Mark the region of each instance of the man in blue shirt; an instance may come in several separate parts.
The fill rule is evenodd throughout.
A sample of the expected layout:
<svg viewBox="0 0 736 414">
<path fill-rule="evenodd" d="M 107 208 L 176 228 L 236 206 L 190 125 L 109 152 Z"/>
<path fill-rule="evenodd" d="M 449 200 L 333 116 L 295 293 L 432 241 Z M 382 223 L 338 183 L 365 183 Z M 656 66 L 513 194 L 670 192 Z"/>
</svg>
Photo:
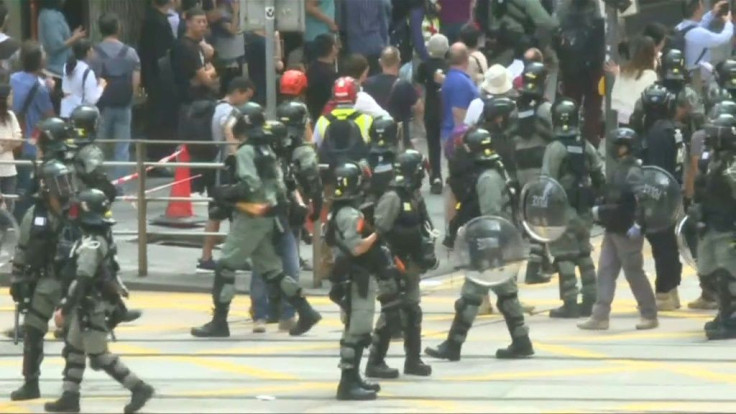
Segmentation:
<svg viewBox="0 0 736 414">
<path fill-rule="evenodd" d="M 446 142 L 450 137 L 452 132 L 456 125 L 462 125 L 468 108 L 471 102 L 480 96 L 477 87 L 466 72 L 469 62 L 469 53 L 467 47 L 461 43 L 455 43 L 450 47 L 449 54 L 449 62 L 451 66 L 447 74 L 442 87 L 443 115 L 441 133 L 442 143 Z"/>
<path fill-rule="evenodd" d="M 722 14 L 723 7 L 728 7 L 728 1 L 720 1 L 715 3 L 711 11 L 705 12 L 705 6 L 702 0 L 686 0 L 683 4 L 683 14 L 686 18 L 676 27 L 676 31 L 684 31 L 692 26 L 697 26 L 685 32 L 685 59 L 686 69 L 695 75 L 696 91 L 701 92 L 704 82 L 698 85 L 698 81 L 706 81 L 709 76 L 708 72 L 696 71 L 701 63 L 711 63 L 711 56 L 710 49 L 721 46 L 731 41 L 734 29 L 731 19 L 731 11 Z M 724 20 L 724 25 L 719 34 L 710 30 L 711 24 L 716 17 Z"/>
<path fill-rule="evenodd" d="M 12 97 L 13 105 L 12 110 L 18 117 L 24 132 L 24 138 L 32 137 L 36 124 L 44 118 L 55 115 L 51 99 L 50 90 L 54 88 L 43 80 L 43 71 L 45 63 L 45 56 L 39 43 L 32 41 L 26 41 L 21 47 L 21 60 L 23 71 L 14 73 L 9 80 L 13 93 Z M 30 205 L 23 197 L 31 188 L 31 167 L 25 166 L 17 166 L 17 188 L 20 199 L 15 205 L 15 214 L 18 219 L 22 218 L 26 210 Z M 36 147 L 27 141 L 23 145 L 23 149 L 21 159 L 36 159 Z"/>
<path fill-rule="evenodd" d="M 379 58 L 383 49 L 389 42 L 389 35 L 388 31 L 390 11 L 390 4 L 383 0 L 342 0 L 342 21 L 340 27 L 345 31 L 347 38 L 348 51 L 352 54 L 360 54 L 366 57 L 370 66 L 370 76 L 374 75 L 380 72 Z"/>
</svg>

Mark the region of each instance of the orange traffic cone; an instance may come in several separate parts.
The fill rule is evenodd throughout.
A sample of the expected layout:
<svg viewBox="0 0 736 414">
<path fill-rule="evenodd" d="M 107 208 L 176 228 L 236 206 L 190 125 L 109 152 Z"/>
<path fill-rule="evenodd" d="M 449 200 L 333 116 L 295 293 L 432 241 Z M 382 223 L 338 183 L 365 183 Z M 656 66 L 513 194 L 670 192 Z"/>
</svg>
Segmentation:
<svg viewBox="0 0 736 414">
<path fill-rule="evenodd" d="M 191 199 L 186 201 L 169 201 L 167 206 L 166 213 L 151 221 L 151 224 L 170 227 L 194 227 L 201 226 L 205 220 L 194 215 Z M 185 166 L 176 167 L 174 178 L 174 184 L 171 188 L 170 197 L 180 197 L 185 198 L 191 196 L 191 191 L 190 168 Z M 177 157 L 177 162 L 186 163 L 192 162 L 187 147 L 183 145 L 181 153 Z"/>
</svg>

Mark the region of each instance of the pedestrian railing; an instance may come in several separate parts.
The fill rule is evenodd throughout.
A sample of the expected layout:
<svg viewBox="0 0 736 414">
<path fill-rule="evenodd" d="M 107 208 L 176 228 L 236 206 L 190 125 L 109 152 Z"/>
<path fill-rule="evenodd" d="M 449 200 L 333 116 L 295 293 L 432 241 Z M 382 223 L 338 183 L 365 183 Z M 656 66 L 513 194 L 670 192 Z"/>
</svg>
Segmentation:
<svg viewBox="0 0 736 414">
<path fill-rule="evenodd" d="M 148 228 L 147 205 L 151 202 L 182 202 L 205 203 L 214 201 L 210 198 L 195 197 L 158 197 L 150 196 L 146 193 L 147 171 L 152 167 L 168 168 L 173 167 L 186 167 L 202 169 L 222 169 L 226 166 L 222 163 L 204 162 L 154 162 L 146 161 L 146 149 L 148 145 L 170 145 L 174 144 L 191 145 L 210 145 L 221 146 L 234 145 L 230 142 L 196 141 L 179 142 L 179 143 L 166 140 L 120 140 L 116 139 L 106 140 L 99 139 L 94 142 L 100 144 L 128 142 L 135 146 L 135 161 L 106 161 L 102 164 L 104 168 L 123 167 L 134 167 L 138 175 L 137 179 L 136 194 L 131 200 L 137 202 L 137 231 L 127 230 L 112 231 L 115 236 L 137 236 L 138 260 L 138 277 L 148 277 L 148 241 L 153 237 L 167 237 L 171 238 L 182 237 L 204 237 L 208 236 L 225 237 L 228 233 L 220 232 L 206 232 L 202 230 L 184 230 L 172 231 L 154 230 Z M 319 240 L 319 231 L 321 223 L 315 222 L 312 247 L 313 271 L 313 287 L 321 286 L 322 275 L 319 274 L 320 245 Z M 0 165 L 32 166 L 38 163 L 28 160 L 0 160 Z M 19 199 L 18 194 L 2 194 L 5 199 Z"/>
</svg>

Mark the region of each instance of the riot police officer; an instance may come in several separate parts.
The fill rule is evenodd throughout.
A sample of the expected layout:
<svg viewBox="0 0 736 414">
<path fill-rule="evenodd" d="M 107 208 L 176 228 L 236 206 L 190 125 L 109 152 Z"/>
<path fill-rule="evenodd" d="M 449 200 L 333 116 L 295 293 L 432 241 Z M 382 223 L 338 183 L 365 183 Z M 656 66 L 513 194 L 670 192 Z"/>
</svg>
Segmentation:
<svg viewBox="0 0 736 414">
<path fill-rule="evenodd" d="M 518 119 L 518 109 L 514 100 L 508 97 L 502 96 L 495 96 L 485 100 L 483 111 L 478 123 L 478 126 L 490 132 L 494 138 L 493 142 L 494 148 L 494 152 L 499 156 L 505 167 L 508 174 L 516 181 L 516 171 L 517 167 L 515 157 L 515 145 L 513 139 L 513 132 Z"/>
<path fill-rule="evenodd" d="M 112 237 L 111 226 L 115 223 L 110 211 L 110 200 L 101 190 L 89 189 L 81 192 L 78 197 L 79 207 L 77 222 L 82 231 L 82 236 L 76 243 L 72 255 L 76 265 L 76 272 L 64 304 L 54 317 L 57 324 L 69 323 L 68 333 L 62 353 L 65 360 L 65 368 L 63 372 L 63 392 L 58 400 L 46 403 L 44 407 L 46 412 L 80 412 L 80 388 L 85 368 L 85 359 L 89 358 L 91 367 L 95 370 L 102 370 L 131 392 L 131 400 L 124 408 L 124 413 L 136 413 L 153 395 L 155 389 L 141 380 L 120 361 L 119 357 L 109 352 L 105 316 L 99 309 L 118 303 L 120 294 L 116 276 L 117 271 L 114 256 L 117 250 Z"/>
<path fill-rule="evenodd" d="M 656 84 L 644 89 L 641 99 L 645 117 L 645 133 L 643 137 L 641 158 L 644 166 L 651 165 L 659 167 L 671 174 L 678 182 L 682 183 L 684 171 L 686 148 L 682 129 L 675 123 L 676 97 L 662 86 Z M 677 242 L 674 226 L 656 233 L 647 234 L 647 239 L 651 246 L 655 263 L 656 275 L 655 289 L 658 309 L 662 311 L 671 311 L 681 307 L 677 288 L 681 282 L 682 266 L 678 256 L 671 253 L 677 250 Z"/>
<path fill-rule="evenodd" d="M 439 265 L 434 249 L 434 237 L 431 231 L 433 227 L 424 200 L 419 192 L 426 174 L 425 159 L 418 151 L 408 150 L 398 156 L 395 163 L 395 175 L 387 192 L 381 196 L 375 209 L 375 227 L 379 237 L 387 241 L 391 252 L 404 264 L 404 273 L 397 279 L 379 282 L 379 295 L 386 303 L 382 308 L 397 307 L 401 309 L 405 321 L 404 346 L 406 357 L 404 367 L 404 374 L 426 376 L 431 375 L 431 367 L 420 360 L 422 310 L 420 306 L 421 297 L 419 287 L 420 275 L 428 270 L 435 268 Z M 366 369 L 366 377 L 395 378 L 399 375 L 398 370 L 387 367 L 385 359 L 391 337 L 390 327 L 386 323 L 386 316 L 382 314 L 379 318 L 373 337 L 371 349 Z"/>
<path fill-rule="evenodd" d="M 475 185 L 475 198 L 463 204 L 458 216 L 465 219 L 458 224 L 462 225 L 474 217 L 494 215 L 509 219 L 514 216 L 515 190 L 499 156 L 495 153 L 491 134 L 483 129 L 475 129 L 464 136 L 464 144 L 473 158 L 479 172 Z M 461 297 L 455 303 L 455 317 L 446 340 L 436 348 L 427 348 L 424 352 L 433 357 L 455 361 L 459 360 L 462 345 L 473 322 L 483 298 L 488 292 L 488 288 L 466 279 L 461 291 Z M 528 333 L 528 327 L 524 321 L 523 310 L 518 298 L 518 288 L 515 277 L 504 284 L 491 288 L 498 297 L 497 306 L 503 315 L 512 338 L 512 344 L 504 349 L 497 349 L 496 358 L 520 358 L 532 356 L 534 352 Z M 467 209 L 468 214 L 461 210 Z"/>
<path fill-rule="evenodd" d="M 522 86 L 516 104 L 518 111 L 518 115 L 513 132 L 514 156 L 516 167 L 516 177 L 521 188 L 532 180 L 539 176 L 546 147 L 552 140 L 551 103 L 547 102 L 544 95 L 546 85 L 547 71 L 543 64 L 532 62 L 526 65 L 522 74 Z M 550 279 L 543 274 L 543 270 L 547 270 L 551 268 L 544 244 L 531 240 L 530 245 L 530 251 L 525 280 L 527 284 L 547 283 Z"/>
<path fill-rule="evenodd" d="M 233 133 L 237 137 L 247 136 L 246 140 L 240 145 L 235 156 L 235 184 L 217 187 L 214 197 L 218 202 L 234 206 L 233 219 L 220 259 L 216 266 L 213 290 L 214 313 L 212 321 L 200 327 L 192 328 L 191 335 L 201 337 L 229 337 L 227 318 L 230 304 L 235 294 L 234 279 L 236 270 L 240 269 L 248 258 L 252 258 L 253 268 L 298 311 L 299 317 L 297 324 L 290 330 L 290 335 L 300 335 L 306 332 L 321 319 L 321 315 L 313 309 L 303 294 L 300 286 L 293 277 L 284 273 L 282 264 L 273 244 L 275 233 L 284 232 L 283 213 L 286 207 L 286 190 L 278 160 L 271 147 L 272 133 L 265 126 L 265 117 L 262 108 L 247 115 L 239 115 Z"/>
<path fill-rule="evenodd" d="M 642 254 L 643 242 L 640 213 L 637 206 L 637 197 L 641 193 L 643 182 L 643 173 L 635 155 L 638 138 L 635 132 L 628 128 L 618 128 L 610 133 L 608 138 L 614 147 L 615 170 L 607 175 L 606 190 L 602 201 L 592 208 L 593 219 L 601 223 L 605 230 L 598 266 L 597 281 L 597 298 L 590 318 L 576 325 L 581 329 L 590 330 L 608 330 L 610 313 L 618 275 L 622 269 L 636 300 L 641 317 L 640 321 L 636 325 L 636 329 L 652 329 L 658 327 L 657 309 L 653 291 L 644 271 Z"/>
<path fill-rule="evenodd" d="M 736 100 L 736 60 L 732 59 L 729 59 L 716 65 L 716 72 L 715 81 L 711 82 L 707 90 L 707 94 L 706 96 L 708 105 L 707 109 L 709 110 L 716 104 L 724 100 Z"/>
<path fill-rule="evenodd" d="M 389 188 L 389 185 L 394 177 L 394 162 L 396 158 L 398 150 L 398 124 L 390 117 L 380 117 L 373 120 L 369 133 L 371 140 L 367 159 L 371 172 L 370 186 L 368 192 L 369 199 L 377 201 Z"/>
<path fill-rule="evenodd" d="M 37 126 L 38 134 L 37 145 L 40 153 L 38 157 L 44 161 L 54 159 L 59 160 L 66 163 L 68 155 L 68 144 L 73 137 L 72 133 L 65 122 L 60 118 L 53 117 L 42 120 Z"/>
<path fill-rule="evenodd" d="M 602 160 L 593 146 L 581 136 L 579 125 L 579 110 L 577 104 L 569 99 L 563 99 L 555 105 L 552 112 L 554 131 L 556 140 L 548 146 L 544 154 L 542 174 L 549 176 L 560 182 L 566 193 L 570 204 L 567 210 L 568 226 L 562 237 L 548 244 L 559 273 L 560 297 L 564 306 L 550 311 L 550 318 L 576 318 L 580 316 L 590 316 L 596 297 L 596 276 L 595 267 L 591 257 L 590 230 L 592 223 L 590 212 L 595 199 L 595 193 L 601 190 L 605 182 Z M 582 306 L 578 304 L 578 294 L 575 271 L 578 267 L 581 277 Z"/>
<path fill-rule="evenodd" d="M 390 269 L 390 257 L 387 264 L 385 253 L 378 242 L 378 236 L 368 225 L 359 207 L 364 197 L 362 190 L 366 178 L 362 166 L 349 162 L 337 166 L 334 171 L 336 180 L 330 212 L 325 233 L 325 239 L 328 246 L 335 249 L 335 264 L 330 274 L 332 285 L 330 298 L 340 306 L 345 315 L 343 335 L 340 341 L 340 360 L 341 376 L 336 395 L 338 400 L 374 400 L 381 387 L 377 384 L 366 382 L 360 377 L 360 363 L 364 349 L 370 345 L 376 294 L 375 277 L 383 281 L 395 279 L 396 268 Z M 397 309 L 386 309 L 390 313 L 391 323 L 396 323 L 399 318 Z"/>
<path fill-rule="evenodd" d="M 706 126 L 710 146 L 713 150 L 707 172 L 701 172 L 696 186 L 695 203 L 688 212 L 689 220 L 696 225 L 701 237 L 698 243 L 698 273 L 710 284 L 717 289 L 718 314 L 715 319 L 705 324 L 705 333 L 709 340 L 736 338 L 736 255 L 733 249 L 733 240 L 736 206 L 736 182 L 732 173 L 736 162 L 736 117 L 729 114 L 721 114 Z"/>
<path fill-rule="evenodd" d="M 64 263 L 57 262 L 57 249 L 58 237 L 65 220 L 65 211 L 74 192 L 73 174 L 62 162 L 51 160 L 40 166 L 38 177 L 40 188 L 33 205 L 26 213 L 21 224 L 19 241 L 13 260 L 12 279 L 10 293 L 24 315 L 23 367 L 24 385 L 19 389 L 11 393 L 10 399 L 14 401 L 40 398 L 39 383 L 40 367 L 44 354 L 44 337 L 48 329 L 48 323 L 62 297 L 62 282 L 60 278 L 60 268 Z"/>
<path fill-rule="evenodd" d="M 118 191 L 110 181 L 102 165 L 104 161 L 104 154 L 100 147 L 94 143 L 97 136 L 97 130 L 100 114 L 96 107 L 88 105 L 80 105 L 70 114 L 69 125 L 72 130 L 73 144 L 70 149 L 72 150 L 71 162 L 79 182 L 78 189 L 95 188 L 103 191 L 112 203 L 115 199 Z"/>
</svg>

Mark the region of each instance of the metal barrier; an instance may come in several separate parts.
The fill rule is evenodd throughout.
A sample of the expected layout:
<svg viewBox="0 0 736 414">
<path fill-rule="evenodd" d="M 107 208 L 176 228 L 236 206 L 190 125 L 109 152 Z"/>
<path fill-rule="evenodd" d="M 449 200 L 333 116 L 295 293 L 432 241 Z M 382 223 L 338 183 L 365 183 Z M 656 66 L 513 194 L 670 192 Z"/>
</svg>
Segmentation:
<svg viewBox="0 0 736 414">
<path fill-rule="evenodd" d="M 147 203 L 152 202 L 189 201 L 196 203 L 206 203 L 213 200 L 209 198 L 173 197 L 147 197 L 146 190 L 146 167 L 193 167 L 207 169 L 221 169 L 225 167 L 224 163 L 170 162 L 155 162 L 145 161 L 146 153 L 146 145 L 154 144 L 165 145 L 179 144 L 188 145 L 212 145 L 221 146 L 234 145 L 230 142 L 196 141 L 179 142 L 181 143 L 164 140 L 121 140 L 115 139 L 107 140 L 97 139 L 94 143 L 115 143 L 128 142 L 135 145 L 135 161 L 126 162 L 118 161 L 106 161 L 101 165 L 106 168 L 125 166 L 134 167 L 138 175 L 138 181 L 136 194 L 138 231 L 123 230 L 113 231 L 113 235 L 122 236 L 138 236 L 138 277 L 148 277 L 148 254 L 147 247 L 149 236 L 172 237 L 180 236 L 189 237 L 201 237 L 212 236 L 225 237 L 228 233 L 220 232 L 188 231 L 149 231 L 147 217 Z M 313 287 L 320 287 L 321 281 L 318 272 L 317 260 L 319 256 L 319 235 L 317 230 L 322 223 L 315 223 L 315 230 L 313 236 Z M 32 166 L 39 163 L 29 160 L 16 160 L 12 161 L 0 160 L 0 165 Z M 18 194 L 3 194 L 3 197 L 10 199 L 19 199 Z"/>
</svg>

